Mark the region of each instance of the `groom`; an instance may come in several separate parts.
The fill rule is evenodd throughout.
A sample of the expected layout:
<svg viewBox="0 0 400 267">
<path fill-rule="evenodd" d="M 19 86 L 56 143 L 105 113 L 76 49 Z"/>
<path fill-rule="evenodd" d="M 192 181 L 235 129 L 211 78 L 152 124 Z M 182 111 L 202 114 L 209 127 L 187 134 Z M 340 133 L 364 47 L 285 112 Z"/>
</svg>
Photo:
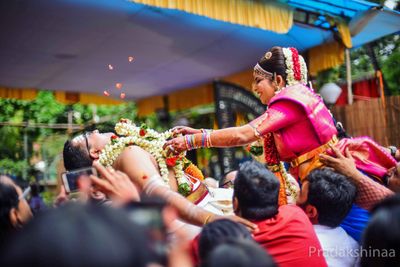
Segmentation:
<svg viewBox="0 0 400 267">
<path fill-rule="evenodd" d="M 209 208 L 205 202 L 211 198 L 205 189 L 203 193 L 201 187 L 186 198 L 177 193 L 177 185 L 172 172 L 170 172 L 170 187 L 165 185 L 160 175 L 157 163 L 152 155 L 138 146 L 132 145 L 124 149 L 114 162 L 112 167 L 127 174 L 139 191 L 151 196 L 158 196 L 163 198 L 170 204 L 176 208 L 181 219 L 193 225 L 202 226 L 207 223 L 222 217 L 216 214 L 219 210 L 210 208 L 212 212 L 205 210 Z M 96 131 L 85 133 L 65 142 L 64 147 L 63 154 L 65 169 L 70 170 L 91 166 L 94 160 L 98 160 L 101 152 L 110 141 L 114 133 L 100 133 Z M 254 225 L 246 220 L 235 216 L 228 216 L 228 218 L 239 222 L 253 229 Z"/>
</svg>

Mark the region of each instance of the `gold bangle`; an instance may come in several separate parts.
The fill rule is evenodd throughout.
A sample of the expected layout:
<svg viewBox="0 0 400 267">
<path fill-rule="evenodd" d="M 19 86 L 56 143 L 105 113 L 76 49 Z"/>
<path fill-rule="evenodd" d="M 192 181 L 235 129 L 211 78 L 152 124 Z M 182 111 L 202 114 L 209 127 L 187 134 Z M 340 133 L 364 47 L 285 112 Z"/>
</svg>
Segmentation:
<svg viewBox="0 0 400 267">
<path fill-rule="evenodd" d="M 206 225 L 209 221 L 213 215 L 214 214 L 209 214 L 206 218 L 203 224 L 204 225 Z"/>
</svg>

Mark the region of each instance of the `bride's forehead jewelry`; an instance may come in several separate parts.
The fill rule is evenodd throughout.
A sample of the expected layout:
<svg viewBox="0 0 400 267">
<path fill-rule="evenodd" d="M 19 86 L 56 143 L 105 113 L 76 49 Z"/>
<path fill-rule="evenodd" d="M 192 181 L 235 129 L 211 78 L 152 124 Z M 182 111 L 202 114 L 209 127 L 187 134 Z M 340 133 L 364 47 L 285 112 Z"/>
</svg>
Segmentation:
<svg viewBox="0 0 400 267">
<path fill-rule="evenodd" d="M 254 74 L 262 77 L 267 79 L 271 79 L 273 77 L 273 73 L 269 72 L 265 70 L 257 63 L 254 68 Z"/>
</svg>

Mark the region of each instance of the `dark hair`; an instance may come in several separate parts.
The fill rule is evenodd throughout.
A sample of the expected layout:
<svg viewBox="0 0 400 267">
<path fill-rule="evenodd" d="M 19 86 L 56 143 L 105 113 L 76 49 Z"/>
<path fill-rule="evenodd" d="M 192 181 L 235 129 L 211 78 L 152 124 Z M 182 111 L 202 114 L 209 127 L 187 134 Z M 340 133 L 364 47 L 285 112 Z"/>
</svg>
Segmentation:
<svg viewBox="0 0 400 267">
<path fill-rule="evenodd" d="M 361 266 L 365 267 L 382 266 L 398 266 L 398 255 L 394 255 L 400 251 L 400 194 L 395 195 L 387 198 L 377 205 L 372 211 L 372 216 L 364 232 L 362 242 L 362 247 L 370 252 L 370 253 L 361 257 Z M 386 252 L 386 257 L 381 255 Z M 379 250 L 380 256 L 378 253 Z"/>
<path fill-rule="evenodd" d="M 287 76 L 286 71 L 287 67 L 285 63 L 285 57 L 283 53 L 282 47 L 276 46 L 274 46 L 266 53 L 270 52 L 272 53 L 270 58 L 266 59 L 265 55 L 259 60 L 258 64 L 265 70 L 271 73 L 276 73 L 276 75 L 281 75 L 284 79 L 286 83 Z"/>
<path fill-rule="evenodd" d="M 277 266 L 271 256 L 261 247 L 256 242 L 248 240 L 242 240 L 229 240 L 218 246 L 210 252 L 209 256 L 206 260 L 201 266 L 204 267 L 246 267 L 250 266 L 255 267 L 273 267 Z"/>
<path fill-rule="evenodd" d="M 132 266 L 145 267 L 149 261 L 149 250 L 148 239 L 143 229 L 129 220 L 126 214 L 119 210 L 103 206 L 87 205 L 85 206 L 73 203 L 41 214 L 25 227 L 9 246 L 5 252 L 2 266 L 40 266 L 44 267 L 57 266 L 65 267 L 94 266 L 99 267 L 118 266 L 125 267 Z"/>
<path fill-rule="evenodd" d="M 10 233 L 14 228 L 10 220 L 10 212 L 12 208 L 18 208 L 19 198 L 18 194 L 15 187 L 9 182 L 5 180 L 9 177 L 0 174 L 0 248 L 5 241 Z"/>
<path fill-rule="evenodd" d="M 41 189 L 39 184 L 36 182 L 30 184 L 31 192 L 32 193 L 30 193 L 32 197 L 37 196 L 39 196 L 41 190 L 39 189 Z"/>
<path fill-rule="evenodd" d="M 80 168 L 88 167 L 92 166 L 93 161 L 87 151 L 81 146 L 77 144 L 73 144 L 72 140 L 67 140 L 64 145 L 63 154 L 64 165 L 65 169 L 69 171 L 72 170 Z"/>
<path fill-rule="evenodd" d="M 337 132 L 337 136 L 339 140 L 343 139 L 344 138 L 351 138 L 351 137 L 346 131 L 341 122 L 336 122 L 335 125 Z"/>
<path fill-rule="evenodd" d="M 255 161 L 248 161 L 243 163 L 240 167 L 234 183 L 234 195 L 237 199 L 239 208 L 241 212 L 241 216 L 247 219 L 254 220 L 261 220 L 270 218 L 278 213 L 278 196 L 280 185 L 277 177 L 260 163 Z"/>
<path fill-rule="evenodd" d="M 204 226 L 200 234 L 199 239 L 199 255 L 201 260 L 206 259 L 209 253 L 213 248 L 229 239 L 247 239 L 252 240 L 252 236 L 245 226 L 230 220 L 226 219 L 222 219 L 210 223 Z"/>
<path fill-rule="evenodd" d="M 317 169 L 313 171 L 308 175 L 307 179 L 309 183 L 308 199 L 307 202 L 315 207 L 318 212 L 318 218 L 319 224 L 331 227 L 337 227 L 347 215 L 351 208 L 356 196 L 356 186 L 350 182 L 348 178 L 327 168 L 322 169 Z"/>
</svg>

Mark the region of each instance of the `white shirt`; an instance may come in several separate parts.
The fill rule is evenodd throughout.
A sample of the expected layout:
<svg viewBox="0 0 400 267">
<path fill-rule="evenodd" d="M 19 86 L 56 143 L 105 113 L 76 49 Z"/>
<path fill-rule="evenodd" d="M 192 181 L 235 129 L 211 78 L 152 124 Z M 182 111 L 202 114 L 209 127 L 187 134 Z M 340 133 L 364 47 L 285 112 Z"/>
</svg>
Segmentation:
<svg viewBox="0 0 400 267">
<path fill-rule="evenodd" d="M 321 245 L 328 266 L 337 267 L 344 267 L 355 266 L 358 262 L 358 256 L 359 244 L 351 237 L 345 232 L 343 228 L 339 227 L 334 228 L 322 225 L 313 225 L 316 233 Z"/>
</svg>

